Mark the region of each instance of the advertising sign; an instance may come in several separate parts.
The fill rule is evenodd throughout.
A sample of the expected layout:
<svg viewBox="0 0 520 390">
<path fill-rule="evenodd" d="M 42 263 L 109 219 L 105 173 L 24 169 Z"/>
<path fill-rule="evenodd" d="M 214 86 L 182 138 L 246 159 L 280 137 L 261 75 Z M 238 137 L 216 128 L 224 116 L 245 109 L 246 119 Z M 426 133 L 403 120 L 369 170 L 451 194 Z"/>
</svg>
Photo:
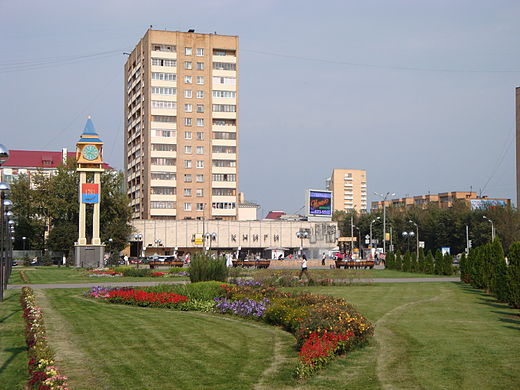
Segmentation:
<svg viewBox="0 0 520 390">
<path fill-rule="evenodd" d="M 316 216 L 323 216 L 332 217 L 332 193 L 329 191 L 309 190 L 309 194 L 308 198 L 309 206 L 308 211 L 309 215 Z"/>
<path fill-rule="evenodd" d="M 506 200 L 500 199 L 472 199 L 470 200 L 471 204 L 471 208 L 472 210 L 481 209 L 485 209 L 497 207 L 506 207 L 507 203 Z"/>
<path fill-rule="evenodd" d="M 81 188 L 81 202 L 83 203 L 92 204 L 99 203 L 99 184 L 89 183 L 82 183 Z"/>
</svg>

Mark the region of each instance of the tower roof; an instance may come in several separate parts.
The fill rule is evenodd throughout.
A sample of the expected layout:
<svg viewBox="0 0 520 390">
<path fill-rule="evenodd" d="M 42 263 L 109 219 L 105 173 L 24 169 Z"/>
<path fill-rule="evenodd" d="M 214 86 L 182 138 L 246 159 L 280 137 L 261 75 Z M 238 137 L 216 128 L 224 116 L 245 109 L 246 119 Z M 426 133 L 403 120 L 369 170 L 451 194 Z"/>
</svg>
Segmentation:
<svg viewBox="0 0 520 390">
<path fill-rule="evenodd" d="M 96 132 L 93 122 L 90 116 L 89 116 L 85 125 L 83 133 L 81 134 L 79 142 L 102 142 L 99 136 Z"/>
</svg>

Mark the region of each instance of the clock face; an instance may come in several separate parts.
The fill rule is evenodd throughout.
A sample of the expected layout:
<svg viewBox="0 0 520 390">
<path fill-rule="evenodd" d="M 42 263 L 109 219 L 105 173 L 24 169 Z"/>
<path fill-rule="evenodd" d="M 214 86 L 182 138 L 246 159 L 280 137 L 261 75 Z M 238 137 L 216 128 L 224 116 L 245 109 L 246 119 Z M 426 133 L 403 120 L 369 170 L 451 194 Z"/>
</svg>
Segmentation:
<svg viewBox="0 0 520 390">
<path fill-rule="evenodd" d="M 83 148 L 82 152 L 82 156 L 87 160 L 93 160 L 97 159 L 99 155 L 99 151 L 97 147 L 93 145 L 87 145 Z"/>
</svg>

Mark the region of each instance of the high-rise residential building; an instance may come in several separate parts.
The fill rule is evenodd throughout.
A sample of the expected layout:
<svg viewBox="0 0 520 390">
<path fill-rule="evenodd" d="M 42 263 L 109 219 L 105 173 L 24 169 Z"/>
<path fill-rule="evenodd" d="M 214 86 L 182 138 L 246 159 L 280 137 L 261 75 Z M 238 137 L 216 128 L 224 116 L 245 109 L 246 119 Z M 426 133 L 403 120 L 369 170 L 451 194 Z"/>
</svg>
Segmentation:
<svg viewBox="0 0 520 390">
<path fill-rule="evenodd" d="M 367 212 L 367 175 L 365 170 L 347 169 L 333 169 L 331 177 L 326 180 L 326 188 L 332 192 L 333 196 L 333 207 L 334 211 L 346 211 L 355 210 L 359 212 Z"/>
<path fill-rule="evenodd" d="M 125 66 L 125 175 L 134 218 L 141 219 L 212 219 L 237 220 L 238 193 L 238 37 L 222 35 L 172 31 L 160 31 L 149 29 L 129 56 Z"/>
</svg>

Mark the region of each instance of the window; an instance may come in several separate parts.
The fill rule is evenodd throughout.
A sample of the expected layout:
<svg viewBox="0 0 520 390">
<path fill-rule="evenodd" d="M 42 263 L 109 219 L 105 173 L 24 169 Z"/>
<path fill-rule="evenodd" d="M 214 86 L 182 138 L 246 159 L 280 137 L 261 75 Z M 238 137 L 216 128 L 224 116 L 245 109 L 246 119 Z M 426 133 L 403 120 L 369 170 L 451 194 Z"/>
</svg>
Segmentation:
<svg viewBox="0 0 520 390">
<path fill-rule="evenodd" d="M 159 115 L 152 115 L 152 120 L 153 122 L 170 123 L 174 123 L 176 122 L 176 118 L 175 116 Z"/>
<path fill-rule="evenodd" d="M 152 58 L 152 64 L 153 66 L 172 67 L 176 67 L 176 60 L 168 59 L 156 58 Z"/>
<path fill-rule="evenodd" d="M 236 92 L 234 91 L 214 90 L 213 90 L 212 93 L 214 98 L 235 98 L 236 96 Z"/>
<path fill-rule="evenodd" d="M 174 144 L 152 144 L 152 150 L 155 151 L 176 151 L 176 145 Z"/>
<path fill-rule="evenodd" d="M 204 98 L 204 91 L 199 90 L 196 92 L 196 96 L 199 100 L 200 99 Z"/>
<path fill-rule="evenodd" d="M 196 107 L 196 112 L 199 113 L 204 113 L 204 105 L 202 104 L 197 104 Z"/>
<path fill-rule="evenodd" d="M 213 202 L 212 204 L 212 208 L 215 209 L 235 209 L 236 205 L 235 202 Z"/>
<path fill-rule="evenodd" d="M 218 84 L 227 85 L 236 85 L 236 78 L 234 77 L 227 77 L 213 76 L 213 83 L 214 85 Z"/>
<path fill-rule="evenodd" d="M 189 197 L 193 196 L 192 195 L 192 192 L 190 188 L 185 188 L 184 191 L 184 196 Z"/>
<path fill-rule="evenodd" d="M 197 211 L 203 211 L 204 209 L 204 203 L 197 203 L 196 206 L 197 204 L 196 208 L 197 206 Z"/>
<path fill-rule="evenodd" d="M 204 54 L 204 49 L 202 48 L 196 48 L 196 55 L 199 56 L 203 56 Z"/>
<path fill-rule="evenodd" d="M 176 163 L 176 159 L 174 158 L 154 157 L 152 157 L 151 160 L 151 164 L 153 165 L 170 166 L 174 166 Z"/>
<path fill-rule="evenodd" d="M 213 160 L 213 167 L 236 167 L 236 160 Z"/>
<path fill-rule="evenodd" d="M 151 201 L 150 203 L 150 207 L 153 209 L 172 209 L 176 208 L 176 202 L 170 201 Z"/>
<path fill-rule="evenodd" d="M 175 195 L 176 193 L 176 187 L 151 187 L 151 194 L 158 195 Z"/>
<path fill-rule="evenodd" d="M 187 183 L 191 183 L 192 181 L 192 175 L 190 174 L 184 174 L 184 182 Z"/>
<path fill-rule="evenodd" d="M 196 79 L 196 84 L 201 85 L 205 84 L 204 83 L 204 76 L 197 76 Z"/>
<path fill-rule="evenodd" d="M 176 137 L 176 131 L 174 130 L 153 129 L 152 129 L 151 132 L 152 137 L 168 137 L 166 138 Z"/>
<path fill-rule="evenodd" d="M 232 188 L 213 188 L 212 191 L 212 195 L 217 196 L 235 196 L 236 194 L 236 190 Z"/>
<path fill-rule="evenodd" d="M 213 112 L 236 112 L 236 105 L 231 105 L 217 104 L 213 104 L 212 109 L 213 107 Z"/>
<path fill-rule="evenodd" d="M 168 87 L 152 87 L 152 94 L 172 95 L 175 95 L 176 93 L 176 88 Z"/>
<path fill-rule="evenodd" d="M 184 149 L 185 154 L 192 154 L 192 146 L 185 146 Z"/>
<path fill-rule="evenodd" d="M 176 173 L 170 172 L 151 172 L 151 179 L 154 180 L 176 180 Z"/>
<path fill-rule="evenodd" d="M 236 71 L 236 64 L 234 63 L 215 62 L 213 62 L 213 63 L 213 69 L 216 70 L 221 70 Z"/>
<path fill-rule="evenodd" d="M 192 168 L 192 161 L 190 160 L 185 160 L 184 163 L 184 168 Z"/>
<path fill-rule="evenodd" d="M 184 78 L 186 84 L 192 84 L 192 76 L 186 75 Z"/>
<path fill-rule="evenodd" d="M 154 51 L 173 52 L 175 53 L 176 51 L 176 46 L 174 45 L 155 44 L 154 44 L 152 44 L 152 50 Z"/>
<path fill-rule="evenodd" d="M 152 72 L 152 80 L 158 80 L 171 81 L 175 81 L 176 79 L 176 74 L 172 73 Z"/>
<path fill-rule="evenodd" d="M 184 69 L 191 70 L 192 68 L 192 62 L 190 61 L 185 61 L 184 64 Z"/>
<path fill-rule="evenodd" d="M 190 55 L 191 57 L 192 53 L 192 48 L 190 47 L 185 47 L 185 55 Z"/>
<path fill-rule="evenodd" d="M 197 140 L 204 140 L 204 132 L 196 132 L 196 136 Z"/>
<path fill-rule="evenodd" d="M 203 195 L 203 189 L 201 188 L 197 188 L 196 191 L 196 196 L 198 197 L 202 197 Z"/>
<path fill-rule="evenodd" d="M 192 133 L 191 131 L 188 131 L 184 132 L 184 139 L 192 139 Z"/>
<path fill-rule="evenodd" d="M 192 104 L 185 104 L 184 107 L 184 111 L 187 112 L 192 112 Z"/>
<path fill-rule="evenodd" d="M 236 180 L 236 174 L 213 174 L 213 181 L 218 181 L 235 182 Z"/>
<path fill-rule="evenodd" d="M 197 70 L 204 70 L 204 63 L 202 62 L 197 62 L 196 65 Z"/>
<path fill-rule="evenodd" d="M 197 160 L 196 163 L 196 168 L 204 168 L 204 161 L 202 160 Z"/>
<path fill-rule="evenodd" d="M 226 146 L 214 145 L 212 148 L 213 153 L 236 153 L 236 147 L 234 146 Z"/>
<path fill-rule="evenodd" d="M 234 50 L 221 49 L 215 48 L 217 49 L 213 49 L 213 55 L 218 56 L 234 56 L 236 55 L 236 51 Z"/>
<path fill-rule="evenodd" d="M 187 98 L 192 98 L 192 90 L 185 90 L 184 93 L 184 97 Z"/>
<path fill-rule="evenodd" d="M 190 211 L 192 210 L 192 206 L 191 203 L 184 203 L 184 211 Z"/>
<path fill-rule="evenodd" d="M 204 126 L 204 119 L 202 118 L 197 118 L 196 123 L 197 126 L 200 127 Z"/>
<path fill-rule="evenodd" d="M 234 140 L 236 139 L 236 133 L 232 132 L 213 132 L 213 139 L 217 139 Z"/>
<path fill-rule="evenodd" d="M 192 126 L 192 118 L 184 118 L 184 125 L 189 127 Z"/>
<path fill-rule="evenodd" d="M 152 108 L 159 109 L 175 109 L 176 107 L 176 103 L 171 101 L 153 100 L 152 101 Z"/>
<path fill-rule="evenodd" d="M 200 182 L 198 183 L 204 182 L 204 175 L 200 174 L 197 174 L 196 177 L 196 182 Z"/>
<path fill-rule="evenodd" d="M 234 119 L 214 119 L 213 121 L 213 125 L 218 126 L 236 126 L 236 120 Z"/>
<path fill-rule="evenodd" d="M 196 149 L 196 154 L 204 154 L 204 146 L 197 146 Z"/>
</svg>

